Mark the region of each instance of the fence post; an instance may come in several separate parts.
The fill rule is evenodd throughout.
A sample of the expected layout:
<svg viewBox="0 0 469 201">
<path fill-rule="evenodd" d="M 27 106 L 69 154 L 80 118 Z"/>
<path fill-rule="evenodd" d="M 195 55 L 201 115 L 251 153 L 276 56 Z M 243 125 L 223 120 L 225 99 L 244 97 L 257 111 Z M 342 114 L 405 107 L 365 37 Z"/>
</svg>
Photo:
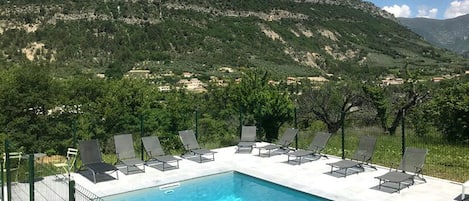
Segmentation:
<svg viewBox="0 0 469 201">
<path fill-rule="evenodd" d="M 402 121 L 401 125 L 402 133 L 402 156 L 404 156 L 406 143 L 405 140 L 405 109 L 403 109 L 402 112 Z"/>
<path fill-rule="evenodd" d="M 144 119 L 142 112 L 140 115 L 140 137 L 143 138 L 144 136 L 144 121 L 143 123 Z M 140 140 L 140 145 L 141 159 L 143 162 L 144 158 L 144 149 L 143 142 L 144 141 Z"/>
<path fill-rule="evenodd" d="M 198 138 L 198 112 L 199 108 L 197 107 L 195 111 L 195 136 L 197 140 Z"/>
<path fill-rule="evenodd" d="M 11 187 L 11 173 L 10 168 L 9 151 L 9 141 L 7 140 L 5 140 L 5 149 L 4 147 L 5 153 L 5 163 L 6 175 L 7 193 L 7 201 L 11 201 L 11 192 L 12 194 Z"/>
<path fill-rule="evenodd" d="M 79 120 L 75 119 L 73 125 L 73 129 L 72 127 L 73 132 L 72 137 L 73 137 L 72 142 L 73 140 L 73 148 L 77 148 L 78 147 L 77 144 L 77 121 Z M 77 168 L 76 167 L 76 163 L 73 163 L 73 170 L 74 172 Z"/>
<path fill-rule="evenodd" d="M 294 112 L 294 126 L 297 130 L 298 129 L 297 120 L 297 108 L 295 103 Z M 295 149 L 298 150 L 298 138 L 299 132 L 296 136 L 295 134 Z"/>
<path fill-rule="evenodd" d="M 67 200 L 71 201 L 75 201 L 75 182 L 74 180 L 70 180 L 69 183 L 69 199 Z"/>
<path fill-rule="evenodd" d="M 34 169 L 34 154 L 30 154 L 28 158 L 28 163 L 29 181 L 29 189 L 30 201 L 34 201 L 34 184 L 35 180 Z"/>
<path fill-rule="evenodd" d="M 342 150 L 342 159 L 345 159 L 345 130 L 344 132 L 345 126 L 345 111 L 342 111 L 341 114 L 341 120 L 342 118 L 341 127 L 342 127 L 341 130 L 341 136 L 342 140 L 341 144 Z"/>
<path fill-rule="evenodd" d="M 0 166 L 1 172 L 0 177 L 1 183 L 0 187 L 1 185 L 1 201 L 4 201 L 4 173 L 3 175 L 4 170 L 3 167 L 4 169 L 3 164 L 3 160 L 4 159 L 0 160 Z"/>
<path fill-rule="evenodd" d="M 243 121 L 242 112 L 242 108 L 240 105 L 239 110 L 239 138 L 241 138 L 242 132 Z"/>
</svg>

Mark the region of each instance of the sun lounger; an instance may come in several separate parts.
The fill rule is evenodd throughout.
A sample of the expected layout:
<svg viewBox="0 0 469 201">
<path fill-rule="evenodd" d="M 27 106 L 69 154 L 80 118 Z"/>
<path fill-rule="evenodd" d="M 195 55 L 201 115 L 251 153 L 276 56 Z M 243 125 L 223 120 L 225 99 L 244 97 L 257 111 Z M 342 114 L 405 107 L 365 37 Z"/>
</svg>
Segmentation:
<svg viewBox="0 0 469 201">
<path fill-rule="evenodd" d="M 162 170 L 165 171 L 165 163 L 168 167 L 169 163 L 171 163 L 175 162 L 176 164 L 176 168 L 179 168 L 179 160 L 182 160 L 171 155 L 166 155 L 163 150 L 159 140 L 157 136 L 148 136 L 146 137 L 142 137 L 142 141 L 146 152 L 148 156 L 150 159 L 146 161 L 146 164 L 150 166 L 156 165 L 158 164 L 162 164 Z"/>
<path fill-rule="evenodd" d="M 294 152 L 287 153 L 288 157 L 287 163 L 288 162 L 290 162 L 290 157 L 295 157 L 295 160 L 298 161 L 298 164 L 301 165 L 302 158 L 304 158 L 308 156 L 319 156 L 318 159 L 322 156 L 327 157 L 326 155 L 321 154 L 321 152 L 325 147 L 331 135 L 330 133 L 320 132 L 319 133 L 318 132 L 309 146 L 306 150 L 297 150 Z"/>
<path fill-rule="evenodd" d="M 394 183 L 398 184 L 397 191 L 400 192 L 402 184 L 403 184 L 407 187 L 414 184 L 414 179 L 418 178 L 425 182 L 426 182 L 422 175 L 422 170 L 425 160 L 427 152 L 427 149 L 422 149 L 411 147 L 407 147 L 404 153 L 404 155 L 398 168 L 393 172 L 391 168 L 388 173 L 374 178 L 379 179 L 379 190 L 385 182 Z"/>
<path fill-rule="evenodd" d="M 249 149 L 249 152 L 252 152 L 254 145 L 255 147 L 256 135 L 256 126 L 244 126 L 242 127 L 241 138 L 238 144 L 237 143 L 237 148 L 236 153 L 237 153 L 242 149 Z"/>
<path fill-rule="evenodd" d="M 79 154 L 82 161 L 82 166 L 84 167 L 92 173 L 93 181 L 95 183 L 97 182 L 96 177 L 97 174 L 104 174 L 107 172 L 116 172 L 116 179 L 118 179 L 118 170 L 115 166 L 110 164 L 103 161 L 100 149 L 98 140 L 96 139 L 92 139 L 94 140 L 81 141 L 79 147 L 80 154 Z"/>
<path fill-rule="evenodd" d="M 141 170 L 145 173 L 145 168 L 144 161 L 143 161 L 136 156 L 133 144 L 132 134 L 123 134 L 121 135 L 116 135 L 114 136 L 114 140 L 117 158 L 118 159 L 118 163 L 121 163 L 125 165 L 126 169 L 126 173 L 129 173 L 129 167 L 135 167 L 135 170 L 139 171 L 138 165 L 142 166 Z"/>
<path fill-rule="evenodd" d="M 184 147 L 188 153 L 190 155 L 194 155 L 199 157 L 199 163 L 203 162 L 203 155 L 212 155 L 212 159 L 210 160 L 215 160 L 214 155 L 216 152 L 202 148 L 199 145 L 196 138 L 194 133 L 193 130 L 186 130 L 182 131 L 179 131 L 179 135 Z M 188 158 L 188 155 L 186 154 L 182 156 Z"/>
<path fill-rule="evenodd" d="M 259 152 L 259 156 L 261 156 L 261 150 L 267 150 L 268 152 L 268 157 L 270 157 L 273 150 L 280 150 L 285 153 L 289 152 L 290 151 L 289 146 L 293 141 L 295 137 L 298 133 L 298 129 L 292 128 L 288 128 L 283 135 L 280 140 L 278 140 L 277 144 L 270 144 L 265 146 L 259 147 L 258 146 Z"/>
<path fill-rule="evenodd" d="M 331 166 L 331 174 L 334 172 L 341 174 L 341 171 L 344 170 L 343 174 L 345 178 L 347 175 L 347 171 L 350 169 L 359 169 L 363 170 L 364 169 L 363 165 L 367 165 L 372 168 L 376 169 L 375 167 L 371 165 L 371 162 L 375 147 L 376 142 L 376 138 L 367 136 L 362 136 L 359 140 L 359 144 L 357 149 L 354 154 L 350 160 L 348 159 L 343 160 L 333 163 L 328 163 L 326 164 Z M 356 171 L 357 174 L 362 171 Z M 335 168 L 338 170 L 334 171 L 334 169 Z"/>
</svg>

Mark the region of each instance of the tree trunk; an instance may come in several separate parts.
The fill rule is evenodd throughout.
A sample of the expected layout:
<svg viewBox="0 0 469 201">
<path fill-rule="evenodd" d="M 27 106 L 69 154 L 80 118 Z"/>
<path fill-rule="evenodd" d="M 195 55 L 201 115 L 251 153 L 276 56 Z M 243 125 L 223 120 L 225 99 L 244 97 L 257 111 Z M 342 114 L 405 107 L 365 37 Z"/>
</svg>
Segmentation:
<svg viewBox="0 0 469 201">
<path fill-rule="evenodd" d="M 278 139 L 279 131 L 279 127 L 275 125 L 271 125 L 263 124 L 268 126 L 263 126 L 263 128 L 266 133 L 265 135 L 267 142 L 272 142 L 277 139 Z"/>
<path fill-rule="evenodd" d="M 403 110 L 401 110 L 403 109 L 399 110 L 394 119 L 391 125 L 387 130 L 388 131 L 390 135 L 395 135 L 397 128 L 399 125 L 402 119 Z"/>
</svg>

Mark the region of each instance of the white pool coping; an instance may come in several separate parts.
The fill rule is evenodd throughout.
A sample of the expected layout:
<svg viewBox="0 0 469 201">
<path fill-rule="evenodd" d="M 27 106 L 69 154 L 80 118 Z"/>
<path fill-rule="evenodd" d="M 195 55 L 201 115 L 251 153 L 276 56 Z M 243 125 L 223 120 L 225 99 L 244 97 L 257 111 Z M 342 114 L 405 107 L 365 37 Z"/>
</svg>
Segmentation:
<svg viewBox="0 0 469 201">
<path fill-rule="evenodd" d="M 126 175 L 119 171 L 119 180 L 113 180 L 101 182 L 95 184 L 81 175 L 74 173 L 73 177 L 76 183 L 101 197 L 167 184 L 198 177 L 229 171 L 236 171 L 302 191 L 332 200 L 349 201 L 374 200 L 389 201 L 400 200 L 404 201 L 425 200 L 429 201 L 456 200 L 460 199 L 461 189 L 461 183 L 425 176 L 426 183 L 417 180 L 415 185 L 403 189 L 399 192 L 391 193 L 381 190 L 377 190 L 378 180 L 373 177 L 382 175 L 389 171 L 389 168 L 377 166 L 377 170 L 365 167 L 365 172 L 344 177 L 330 176 L 330 166 L 325 164 L 338 161 L 341 159 L 331 155 L 328 159 L 324 158 L 299 165 L 286 163 L 287 155 L 275 155 L 268 158 L 258 156 L 258 149 L 254 149 L 252 153 L 235 153 L 236 147 L 216 148 L 215 161 L 200 163 L 185 159 L 180 161 L 180 169 L 161 171 L 147 166 L 145 173 L 141 173 Z M 258 147 L 266 143 L 257 143 Z M 111 176 L 115 176 L 114 172 Z"/>
</svg>

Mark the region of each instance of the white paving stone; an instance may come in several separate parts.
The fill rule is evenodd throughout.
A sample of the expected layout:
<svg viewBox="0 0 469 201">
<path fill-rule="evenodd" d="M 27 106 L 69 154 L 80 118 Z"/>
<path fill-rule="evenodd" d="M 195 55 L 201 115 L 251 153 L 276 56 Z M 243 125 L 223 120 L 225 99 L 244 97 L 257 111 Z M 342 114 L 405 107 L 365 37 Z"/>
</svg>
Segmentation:
<svg viewBox="0 0 469 201">
<path fill-rule="evenodd" d="M 147 167 L 146 172 L 128 175 L 119 172 L 119 180 L 106 181 L 95 184 L 79 174 L 73 174 L 76 183 L 84 187 L 98 196 L 102 197 L 176 182 L 193 178 L 229 171 L 236 171 L 309 193 L 333 200 L 348 201 L 372 200 L 389 201 L 401 200 L 405 201 L 424 200 L 429 201 L 454 200 L 460 197 L 461 191 L 461 183 L 425 176 L 426 183 L 417 181 L 415 185 L 403 189 L 399 192 L 392 193 L 376 190 L 379 181 L 374 178 L 387 172 L 388 168 L 378 166 L 376 170 L 367 167 L 364 172 L 343 177 L 336 177 L 329 174 L 331 167 L 325 164 L 341 160 L 337 157 L 331 156 L 314 161 L 302 163 L 301 165 L 287 164 L 287 155 L 276 155 L 269 158 L 257 156 L 258 150 L 254 149 L 252 153 L 235 153 L 235 147 L 215 149 L 215 161 L 200 163 L 184 159 L 180 161 L 180 168 L 163 172 L 153 168 Z"/>
</svg>

